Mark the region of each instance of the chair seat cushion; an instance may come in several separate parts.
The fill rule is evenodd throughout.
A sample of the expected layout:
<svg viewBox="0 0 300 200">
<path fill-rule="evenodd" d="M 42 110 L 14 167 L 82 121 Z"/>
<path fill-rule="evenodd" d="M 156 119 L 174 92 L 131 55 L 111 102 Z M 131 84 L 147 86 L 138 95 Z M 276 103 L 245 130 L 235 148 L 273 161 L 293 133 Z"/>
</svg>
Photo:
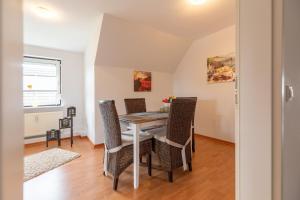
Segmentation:
<svg viewBox="0 0 300 200">
<path fill-rule="evenodd" d="M 129 136 L 133 137 L 133 130 L 125 130 L 127 131 L 122 131 L 122 135 Z M 140 133 L 140 137 L 149 136 L 150 136 L 150 134 L 146 132 L 141 131 Z"/>
<path fill-rule="evenodd" d="M 133 138 L 134 140 L 133 136 L 127 135 L 123 135 L 123 133 L 121 137 L 122 141 L 122 145 L 124 146 L 133 144 Z M 151 139 L 153 137 L 150 135 L 142 135 L 141 134 L 140 139 L 141 142 L 147 140 Z"/>
<path fill-rule="evenodd" d="M 166 142 L 166 138 L 167 128 L 165 125 L 164 127 L 162 127 L 154 129 L 148 130 L 147 133 L 151 135 L 156 139 L 162 142 Z"/>
</svg>

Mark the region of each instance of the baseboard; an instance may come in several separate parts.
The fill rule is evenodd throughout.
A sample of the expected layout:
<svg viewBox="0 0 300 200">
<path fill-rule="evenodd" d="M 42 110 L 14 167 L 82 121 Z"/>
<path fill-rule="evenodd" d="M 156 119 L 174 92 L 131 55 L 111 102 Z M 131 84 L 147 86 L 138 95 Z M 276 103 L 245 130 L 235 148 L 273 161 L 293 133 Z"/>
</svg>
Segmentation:
<svg viewBox="0 0 300 200">
<path fill-rule="evenodd" d="M 101 148 L 102 148 L 104 147 L 104 143 L 99 144 L 95 144 L 90 140 L 88 136 L 81 136 L 81 138 L 85 138 L 90 142 L 91 146 L 93 146 L 94 149 Z"/>
<path fill-rule="evenodd" d="M 44 140 L 42 141 L 36 142 L 24 144 L 25 147 L 29 147 L 42 144 L 46 144 L 46 141 Z M 68 140 L 71 138 L 69 137 L 64 137 L 66 138 L 61 138 L 61 140 Z M 83 138 L 81 136 L 77 135 L 78 136 L 74 136 L 73 139 L 79 138 Z"/>
<path fill-rule="evenodd" d="M 96 144 L 98 145 L 94 145 L 94 149 L 103 148 L 104 148 L 104 144 Z"/>
<path fill-rule="evenodd" d="M 44 142 L 46 141 L 45 135 L 41 135 L 40 137 L 35 137 L 24 139 L 24 144 L 27 145 L 25 144 L 30 144 Z M 65 139 L 70 138 L 70 134 L 68 134 L 62 133 L 61 135 L 61 139 Z M 76 133 L 78 132 L 74 133 L 73 137 L 74 135 L 74 137 L 81 136 L 80 133 Z"/>
<path fill-rule="evenodd" d="M 203 138 L 207 138 L 208 139 L 213 140 L 224 143 L 231 144 L 231 145 L 235 145 L 235 143 L 233 142 L 221 139 L 208 136 L 197 133 L 195 133 L 195 137 Z"/>
</svg>

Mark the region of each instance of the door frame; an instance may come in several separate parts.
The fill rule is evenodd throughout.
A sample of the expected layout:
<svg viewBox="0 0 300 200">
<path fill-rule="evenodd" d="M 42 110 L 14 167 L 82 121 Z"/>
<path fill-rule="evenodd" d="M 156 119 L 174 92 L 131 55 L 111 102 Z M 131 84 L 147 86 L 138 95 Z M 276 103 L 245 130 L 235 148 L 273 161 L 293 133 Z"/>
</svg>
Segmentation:
<svg viewBox="0 0 300 200">
<path fill-rule="evenodd" d="M 236 106 L 236 124 L 235 128 L 236 140 L 236 200 L 251 200 L 255 199 L 272 200 L 272 118 L 272 75 L 273 53 L 272 46 L 273 32 L 272 28 L 273 18 L 273 0 L 268 0 L 264 1 L 258 0 L 236 0 L 237 4 L 237 16 L 236 20 L 237 42 L 237 72 L 238 76 L 237 80 L 238 102 Z"/>
</svg>

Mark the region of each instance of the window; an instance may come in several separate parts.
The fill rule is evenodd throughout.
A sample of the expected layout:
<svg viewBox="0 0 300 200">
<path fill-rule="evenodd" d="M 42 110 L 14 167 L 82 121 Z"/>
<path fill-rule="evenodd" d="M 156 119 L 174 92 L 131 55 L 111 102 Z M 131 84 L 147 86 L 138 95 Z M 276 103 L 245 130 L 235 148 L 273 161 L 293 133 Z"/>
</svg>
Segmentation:
<svg viewBox="0 0 300 200">
<path fill-rule="evenodd" d="M 23 63 L 23 99 L 24 107 L 32 107 L 55 106 L 61 106 L 61 78 L 60 74 L 61 70 L 61 60 L 39 58 L 33 57 L 29 57 L 25 56 Z"/>
</svg>

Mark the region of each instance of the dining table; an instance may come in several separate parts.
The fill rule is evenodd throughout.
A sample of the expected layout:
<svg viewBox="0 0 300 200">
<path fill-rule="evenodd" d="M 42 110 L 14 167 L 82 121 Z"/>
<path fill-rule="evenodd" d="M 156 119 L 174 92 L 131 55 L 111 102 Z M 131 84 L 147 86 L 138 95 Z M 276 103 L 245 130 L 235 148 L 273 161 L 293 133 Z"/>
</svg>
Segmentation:
<svg viewBox="0 0 300 200">
<path fill-rule="evenodd" d="M 160 112 L 158 111 L 156 112 L 150 112 L 136 113 L 121 115 L 119 117 L 120 122 L 123 123 L 129 124 L 129 129 L 131 130 L 133 137 L 133 144 L 134 148 L 133 157 L 133 165 L 134 179 L 133 184 L 136 190 L 139 186 L 139 179 L 140 169 L 139 171 L 140 163 L 139 149 L 140 139 L 140 135 L 141 131 L 146 131 L 147 129 L 151 129 L 155 127 L 158 127 L 162 125 L 166 125 L 169 114 L 164 112 Z"/>
</svg>

